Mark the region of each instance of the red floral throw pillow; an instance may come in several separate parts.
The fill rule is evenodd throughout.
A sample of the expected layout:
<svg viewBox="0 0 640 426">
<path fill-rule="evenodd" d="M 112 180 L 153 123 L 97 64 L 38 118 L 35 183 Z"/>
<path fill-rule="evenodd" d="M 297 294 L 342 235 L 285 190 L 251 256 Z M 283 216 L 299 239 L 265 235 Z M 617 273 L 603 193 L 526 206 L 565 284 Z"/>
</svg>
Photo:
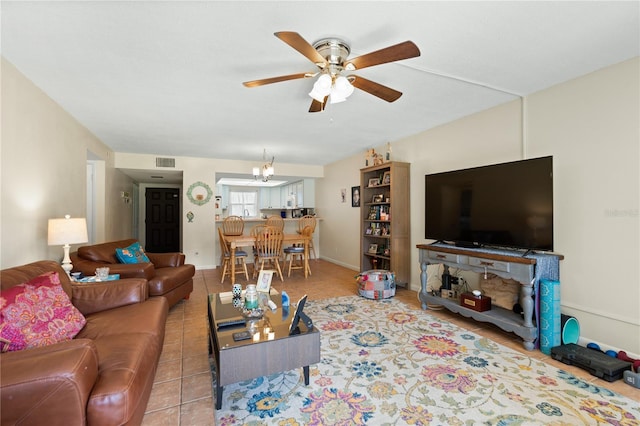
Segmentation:
<svg viewBox="0 0 640 426">
<path fill-rule="evenodd" d="M 86 320 L 79 310 L 72 305 L 68 296 L 63 289 L 57 272 L 50 272 L 39 276 L 25 283 L 20 284 L 9 289 L 0 291 L 0 352 L 15 351 L 35 347 L 44 346 L 74 338 L 86 324 Z"/>
</svg>

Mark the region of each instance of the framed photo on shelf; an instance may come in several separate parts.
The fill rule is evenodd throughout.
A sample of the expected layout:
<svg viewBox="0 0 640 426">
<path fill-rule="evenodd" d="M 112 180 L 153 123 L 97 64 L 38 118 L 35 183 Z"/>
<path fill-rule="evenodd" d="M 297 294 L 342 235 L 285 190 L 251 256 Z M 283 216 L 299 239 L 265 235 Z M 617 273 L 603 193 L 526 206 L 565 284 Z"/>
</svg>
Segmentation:
<svg viewBox="0 0 640 426">
<path fill-rule="evenodd" d="M 368 253 L 371 254 L 377 254 L 378 244 L 372 243 L 373 244 L 369 244 Z"/>
<path fill-rule="evenodd" d="M 383 185 L 389 185 L 391 182 L 391 175 L 390 171 L 386 171 L 383 175 L 382 182 Z"/>
<path fill-rule="evenodd" d="M 373 228 L 369 227 L 365 229 L 365 235 L 371 235 L 373 230 L 371 229 Z"/>
<path fill-rule="evenodd" d="M 374 203 L 378 203 L 383 202 L 384 196 L 383 194 L 375 194 L 377 195 L 373 195 L 372 202 Z"/>
<path fill-rule="evenodd" d="M 256 288 L 258 292 L 262 292 L 269 293 L 272 279 L 275 271 L 273 270 L 261 270 L 259 274 L 257 283 Z"/>
<path fill-rule="evenodd" d="M 373 187 L 378 186 L 380 185 L 380 181 L 379 178 L 370 178 L 368 181 L 368 187 Z"/>
</svg>

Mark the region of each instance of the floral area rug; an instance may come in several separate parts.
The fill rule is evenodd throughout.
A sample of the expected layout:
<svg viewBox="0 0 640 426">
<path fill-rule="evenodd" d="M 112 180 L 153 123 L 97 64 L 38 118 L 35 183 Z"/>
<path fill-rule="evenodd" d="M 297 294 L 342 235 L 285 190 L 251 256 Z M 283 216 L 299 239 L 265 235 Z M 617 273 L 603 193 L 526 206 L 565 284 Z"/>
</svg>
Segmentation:
<svg viewBox="0 0 640 426">
<path fill-rule="evenodd" d="M 352 296 L 308 302 L 305 310 L 321 333 L 321 363 L 311 366 L 309 387 L 304 385 L 301 369 L 226 386 L 224 390 L 222 410 L 216 411 L 216 425 L 362 425 L 587 425 L 640 425 L 640 403 L 606 389 L 586 382 L 565 371 L 555 368 L 454 325 L 431 316 L 427 311 L 414 310 L 394 299 L 378 301 Z"/>
</svg>

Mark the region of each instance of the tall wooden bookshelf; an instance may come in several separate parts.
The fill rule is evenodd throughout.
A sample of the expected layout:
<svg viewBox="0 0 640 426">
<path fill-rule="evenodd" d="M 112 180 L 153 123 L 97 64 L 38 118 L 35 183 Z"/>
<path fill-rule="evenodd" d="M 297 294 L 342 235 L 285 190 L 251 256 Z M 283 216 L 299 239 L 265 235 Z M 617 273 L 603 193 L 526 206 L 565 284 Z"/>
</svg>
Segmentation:
<svg viewBox="0 0 640 426">
<path fill-rule="evenodd" d="M 408 285 L 410 274 L 410 163 L 392 161 L 380 165 L 368 167 L 361 169 L 361 200 L 360 204 L 361 230 L 361 246 L 360 265 L 361 271 L 376 269 L 382 269 L 389 270 L 395 273 L 397 284 Z"/>
</svg>

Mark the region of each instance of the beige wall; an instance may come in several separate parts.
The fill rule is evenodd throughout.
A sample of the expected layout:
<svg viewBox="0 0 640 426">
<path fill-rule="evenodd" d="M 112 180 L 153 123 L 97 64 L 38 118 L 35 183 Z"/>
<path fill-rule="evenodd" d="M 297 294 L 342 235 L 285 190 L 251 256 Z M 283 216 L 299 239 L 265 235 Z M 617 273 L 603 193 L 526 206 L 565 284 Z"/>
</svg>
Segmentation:
<svg viewBox="0 0 640 426">
<path fill-rule="evenodd" d="M 566 257 L 561 263 L 562 312 L 576 316 L 580 322 L 582 343 L 594 341 L 604 346 L 640 354 L 640 260 L 639 195 L 640 191 L 639 118 L 639 62 L 636 58 L 531 95 L 520 101 L 505 104 L 393 143 L 393 160 L 411 162 L 411 246 L 424 242 L 424 174 L 546 155 L 554 155 L 554 227 L 555 249 Z M 359 231 L 357 210 L 344 208 L 336 202 L 339 187 L 356 184 L 359 168 L 364 166 L 363 156 L 357 155 L 326 166 L 326 177 L 317 188 L 318 204 L 337 211 L 324 213 L 330 228 L 337 227 L 336 233 L 326 228 L 321 235 L 321 253 L 342 253 L 340 260 L 358 269 Z M 412 256 L 416 267 L 412 270 L 411 289 L 419 289 L 418 251 L 414 247 Z M 431 286 L 438 288 L 440 284 L 432 274 Z M 376 148 L 384 152 L 384 145 Z"/>
<path fill-rule="evenodd" d="M 130 212 L 127 205 L 118 201 L 121 188 L 131 188 L 131 181 L 113 168 L 113 153 L 84 127 L 28 80 L 11 64 L 2 58 L 1 96 L 2 150 L 1 191 L 1 240 L 0 267 L 4 268 L 42 259 L 62 259 L 62 247 L 47 247 L 47 219 L 69 214 L 74 217 L 84 217 L 86 213 L 86 163 L 89 153 L 105 162 L 105 176 L 106 186 L 99 191 L 105 209 L 98 234 L 105 240 L 125 237 L 130 234 Z"/>
<path fill-rule="evenodd" d="M 360 230 L 359 219 L 359 209 L 351 207 L 351 187 L 360 185 L 360 176 L 359 169 L 364 166 L 364 155 L 349 158 L 326 166 L 324 171 L 325 177 L 317 181 L 316 188 L 316 213 L 323 218 L 323 225 L 319 230 L 320 249 L 321 257 L 328 260 L 354 270 L 359 270 L 359 234 Z M 346 190 L 347 194 L 346 202 L 342 204 L 341 193 L 342 188 Z"/>
<path fill-rule="evenodd" d="M 640 237 L 639 214 L 640 180 L 640 84 L 640 60 L 636 58 L 537 93 L 527 98 L 527 144 L 530 155 L 535 156 L 545 153 L 554 154 L 554 229 L 556 250 L 566 256 L 561 265 L 562 299 L 563 311 L 580 319 L 581 335 L 598 342 L 608 343 L 625 350 L 640 353 Z"/>
</svg>

